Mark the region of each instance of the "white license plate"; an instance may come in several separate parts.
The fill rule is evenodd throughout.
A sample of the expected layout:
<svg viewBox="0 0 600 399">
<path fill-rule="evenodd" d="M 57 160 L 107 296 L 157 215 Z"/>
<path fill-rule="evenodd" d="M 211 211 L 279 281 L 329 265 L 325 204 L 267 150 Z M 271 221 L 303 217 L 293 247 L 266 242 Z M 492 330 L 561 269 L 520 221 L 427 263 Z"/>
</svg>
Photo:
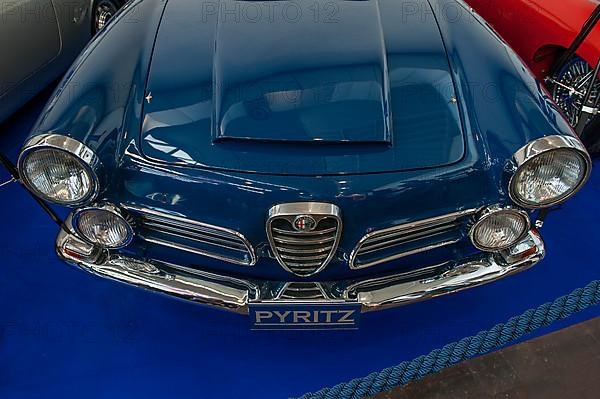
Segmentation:
<svg viewBox="0 0 600 399">
<path fill-rule="evenodd" d="M 358 329 L 359 323 L 361 306 L 357 303 L 332 303 L 314 304 L 292 303 L 259 303 L 257 304 L 250 304 L 249 311 L 252 329 L 259 330 L 323 330 Z"/>
</svg>

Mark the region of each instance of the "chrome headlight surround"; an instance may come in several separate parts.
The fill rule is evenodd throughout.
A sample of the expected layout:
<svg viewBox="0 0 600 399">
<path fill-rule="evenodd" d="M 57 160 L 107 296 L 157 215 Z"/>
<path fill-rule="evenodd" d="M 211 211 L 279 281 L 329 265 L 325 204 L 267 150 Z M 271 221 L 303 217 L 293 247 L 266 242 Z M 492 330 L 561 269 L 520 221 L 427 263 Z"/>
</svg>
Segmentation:
<svg viewBox="0 0 600 399">
<path fill-rule="evenodd" d="M 102 163 L 96 154 L 89 147 L 75 139 L 59 134 L 43 134 L 34 137 L 27 141 L 20 153 L 18 161 L 18 167 L 21 179 L 25 186 L 37 196 L 47 201 L 61 205 L 68 206 L 76 206 L 91 202 L 97 197 L 100 189 L 100 185 L 98 173 L 102 167 Z M 55 199 L 40 191 L 29 179 L 26 172 L 25 165 L 30 155 L 37 151 L 47 149 L 64 152 L 73 158 L 83 169 L 90 181 L 90 188 L 88 193 L 80 199 L 73 201 L 60 201 Z"/>
<path fill-rule="evenodd" d="M 79 209 L 72 215 L 72 225 L 79 236 L 88 243 L 108 249 L 119 249 L 125 247 L 131 243 L 135 235 L 132 225 L 123 214 L 119 208 L 111 204 L 100 204 Z M 124 230 L 125 230 L 125 234 L 119 242 L 111 245 L 99 242 L 88 236 L 83 230 L 80 224 L 82 215 L 90 212 L 104 213 L 111 217 L 116 219 L 118 223 L 121 223 Z"/>
<path fill-rule="evenodd" d="M 523 210 L 509 206 L 503 207 L 499 205 L 495 205 L 486 208 L 481 211 L 478 218 L 469 231 L 469 237 L 473 245 L 479 250 L 489 252 L 498 252 L 509 248 L 523 240 L 531 229 L 531 222 L 528 213 Z M 502 214 L 511 215 L 523 219 L 524 224 L 523 231 L 512 240 L 501 246 L 493 247 L 482 245 L 477 239 L 476 232 L 483 224 L 488 222 L 491 218 Z"/>
<path fill-rule="evenodd" d="M 509 196 L 515 203 L 525 208 L 532 209 L 537 209 L 550 207 L 565 202 L 579 191 L 588 179 L 591 173 L 592 164 L 590 156 L 580 140 L 573 136 L 552 135 L 537 139 L 527 144 L 521 148 L 514 154 L 513 159 L 517 169 L 509 181 Z M 583 163 L 584 170 L 577 184 L 562 194 L 551 201 L 539 202 L 534 202 L 526 200 L 520 197 L 516 188 L 517 181 L 521 171 L 540 156 L 550 153 L 554 151 L 572 151 Z"/>
</svg>

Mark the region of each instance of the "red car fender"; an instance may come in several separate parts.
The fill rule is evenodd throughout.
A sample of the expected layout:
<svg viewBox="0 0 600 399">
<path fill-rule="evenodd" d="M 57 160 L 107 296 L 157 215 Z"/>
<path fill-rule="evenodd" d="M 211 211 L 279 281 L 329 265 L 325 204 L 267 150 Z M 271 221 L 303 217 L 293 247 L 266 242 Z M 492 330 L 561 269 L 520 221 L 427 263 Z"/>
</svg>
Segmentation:
<svg viewBox="0 0 600 399">
<path fill-rule="evenodd" d="M 491 25 L 528 65 L 538 78 L 544 78 L 548 70 L 561 51 L 569 47 L 598 4 L 596 0 L 467 0 L 468 4 Z M 600 29 L 597 25 L 576 53 L 594 67 L 600 57 Z"/>
</svg>

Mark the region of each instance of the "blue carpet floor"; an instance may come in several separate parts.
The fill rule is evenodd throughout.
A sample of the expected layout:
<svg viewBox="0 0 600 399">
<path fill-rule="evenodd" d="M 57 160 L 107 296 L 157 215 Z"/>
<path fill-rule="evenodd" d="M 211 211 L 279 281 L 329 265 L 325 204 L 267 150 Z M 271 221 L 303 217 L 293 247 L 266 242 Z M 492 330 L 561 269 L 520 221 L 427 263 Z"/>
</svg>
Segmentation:
<svg viewBox="0 0 600 399">
<path fill-rule="evenodd" d="M 57 229 L 17 183 L 0 189 L 0 398 L 53 398 L 57 397 L 108 398 L 160 397 L 229 398 L 284 398 L 338 383 L 416 357 L 444 344 L 487 328 L 525 310 L 555 298 L 600 277 L 598 225 L 600 221 L 600 162 L 595 162 L 596 170 L 585 189 L 559 211 L 551 214 L 542 232 L 548 248 L 547 259 L 530 271 L 486 286 L 406 307 L 363 315 L 359 331 L 327 332 L 250 332 L 246 317 L 181 302 L 100 279 L 69 268 L 55 258 L 54 241 Z M 0 128 L 0 149 L 14 157 L 41 107 L 47 92 Z M 552 327 L 558 328 L 600 315 L 600 307 L 587 311 Z"/>
</svg>

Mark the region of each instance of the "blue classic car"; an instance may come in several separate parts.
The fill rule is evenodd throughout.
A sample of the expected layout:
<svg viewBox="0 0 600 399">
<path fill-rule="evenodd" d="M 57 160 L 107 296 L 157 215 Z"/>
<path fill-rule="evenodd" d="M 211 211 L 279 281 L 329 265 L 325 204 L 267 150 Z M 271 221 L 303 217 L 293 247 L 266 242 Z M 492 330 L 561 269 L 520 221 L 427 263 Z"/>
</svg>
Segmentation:
<svg viewBox="0 0 600 399">
<path fill-rule="evenodd" d="M 22 150 L 18 164 L 22 183 L 40 199 L 72 209 L 59 232 L 55 248 L 62 259 L 90 273 L 183 299 L 251 315 L 253 328 L 354 328 L 361 312 L 406 304 L 489 282 L 532 267 L 545 256 L 544 244 L 538 230 L 548 209 L 572 197 L 588 179 L 592 165 L 588 154 L 543 87 L 493 30 L 460 0 L 311 0 L 292 2 L 134 0 L 83 52 L 54 94 Z"/>
</svg>

